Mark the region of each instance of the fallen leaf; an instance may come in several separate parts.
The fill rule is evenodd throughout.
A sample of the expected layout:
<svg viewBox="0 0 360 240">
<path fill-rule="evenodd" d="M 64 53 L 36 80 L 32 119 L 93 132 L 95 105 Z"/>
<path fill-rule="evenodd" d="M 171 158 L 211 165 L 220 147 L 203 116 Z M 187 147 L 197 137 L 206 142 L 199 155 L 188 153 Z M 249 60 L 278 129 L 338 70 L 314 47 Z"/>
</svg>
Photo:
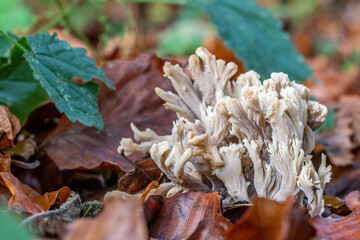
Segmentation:
<svg viewBox="0 0 360 240">
<path fill-rule="evenodd" d="M 333 172 L 332 176 L 332 180 L 326 186 L 324 194 L 332 196 L 336 196 L 341 198 L 345 198 L 346 195 L 353 191 L 358 190 L 360 189 L 360 161 L 356 161 L 354 165 L 353 166 L 349 166 L 345 168 L 343 167 L 333 167 L 332 172 Z"/>
<path fill-rule="evenodd" d="M 24 159 L 27 160 L 32 156 L 35 154 L 35 150 L 37 146 L 36 142 L 32 139 L 30 138 L 28 138 L 24 140 L 15 144 L 15 147 L 11 148 L 4 149 L 3 152 L 13 157 L 19 157 L 19 156 Z"/>
<path fill-rule="evenodd" d="M 4 155 L 0 154 L 0 172 L 5 172 L 10 173 L 10 171 L 11 159 L 9 155 Z"/>
<path fill-rule="evenodd" d="M 161 209 L 163 198 L 161 195 L 150 195 L 147 200 L 143 203 L 143 209 L 145 218 L 147 223 L 149 224 L 152 220 L 156 218 Z"/>
<path fill-rule="evenodd" d="M 21 128 L 19 119 L 9 111 L 7 107 L 0 105 L 0 148 L 6 148 L 10 146 L 14 146 L 14 139 Z"/>
<path fill-rule="evenodd" d="M 154 238 L 165 239 L 169 240 L 172 239 L 182 239 L 187 238 L 193 234 L 197 230 L 201 232 L 196 233 L 199 239 L 215 239 L 213 240 L 223 239 L 223 233 L 232 225 L 224 217 L 220 215 L 220 204 L 221 196 L 216 192 L 211 193 L 195 192 L 191 191 L 183 194 L 177 194 L 174 196 L 164 200 L 158 216 L 151 225 L 150 230 L 150 236 Z M 207 225 L 202 229 L 197 229 L 198 226 L 203 220 Z"/>
<path fill-rule="evenodd" d="M 118 185 L 117 190 L 126 192 L 132 194 L 136 193 L 145 188 L 145 187 L 152 181 L 146 177 L 142 172 L 137 169 L 135 169 L 135 171 L 131 173 L 127 173 L 120 178 Z M 151 158 L 146 158 L 148 159 L 140 159 L 136 160 L 136 164 L 141 168 L 154 180 L 158 179 L 160 177 L 162 172 Z"/>
<path fill-rule="evenodd" d="M 328 210 L 332 213 L 334 213 L 338 215 L 345 216 L 351 213 L 351 212 L 344 200 L 341 199 L 337 197 L 333 197 L 326 195 L 323 197 L 324 201 L 324 208 Z"/>
<path fill-rule="evenodd" d="M 244 216 L 225 234 L 225 239 L 265 239 L 269 240 L 294 239 L 308 239 L 315 235 L 315 230 L 307 221 L 303 215 L 293 207 L 294 198 L 290 198 L 284 203 L 278 203 L 278 202 L 261 198 L 257 198 L 254 202 L 254 206 L 248 209 Z"/>
<path fill-rule="evenodd" d="M 311 225 L 316 228 L 316 236 L 321 239 L 327 240 L 328 239 L 334 240 L 353 239 L 360 239 L 360 211 L 356 210 L 349 215 L 343 218 L 337 219 L 330 217 L 326 218 L 316 217 L 310 220 Z"/>
<path fill-rule="evenodd" d="M 61 239 L 63 238 L 66 231 L 66 224 L 73 221 L 80 216 L 81 207 L 80 206 L 81 201 L 79 194 L 72 194 L 68 201 L 61 205 L 60 209 L 51 210 L 32 215 L 27 218 L 22 222 L 30 228 L 35 230 L 35 232 L 44 236 L 51 236 L 58 237 Z"/>
<path fill-rule="evenodd" d="M 330 60 L 322 56 L 307 60 L 307 62 L 314 70 L 314 76 L 322 82 L 320 83 L 310 82 L 304 83 L 311 91 L 312 96 L 316 98 L 319 102 L 324 102 L 338 99 L 341 95 L 346 94 L 356 94 L 360 92 L 360 88 L 358 82 L 360 75 L 360 68 L 355 68 L 348 73 L 341 72 L 341 70 L 335 67 L 330 61 Z"/>
<path fill-rule="evenodd" d="M 6 172 L 1 172 L 0 175 L 2 181 L 1 185 L 5 186 L 12 195 L 8 203 L 8 208 L 14 208 L 18 212 L 24 212 L 30 214 L 34 214 L 49 210 L 53 206 L 59 206 L 65 202 L 70 197 L 71 193 L 70 189 L 68 187 L 64 187 L 56 191 L 51 192 L 41 195 L 34 190 L 28 186 L 23 184 L 14 176 L 10 173 Z"/>
<path fill-rule="evenodd" d="M 353 164 L 355 160 L 355 150 L 360 147 L 360 97 L 356 95 L 345 95 L 340 98 L 338 102 L 334 104 L 335 111 L 336 121 L 334 129 L 330 130 L 324 130 L 316 137 L 317 143 L 325 148 L 327 156 L 328 156 L 332 164 L 339 166 L 345 166 Z"/>
<path fill-rule="evenodd" d="M 356 190 L 356 191 L 351 192 L 345 197 L 345 201 L 347 206 L 351 211 L 360 210 L 360 190 Z"/>
<path fill-rule="evenodd" d="M 92 239 L 113 240 L 119 240 L 123 239 L 130 240 L 134 239 L 135 240 L 148 239 L 146 223 L 141 207 L 137 201 L 128 201 L 114 198 L 105 202 L 104 207 L 100 214 L 93 219 L 80 219 L 72 223 L 69 227 L 69 233 L 65 236 L 64 240 Z"/>
<path fill-rule="evenodd" d="M 172 122 L 176 117 L 174 113 L 166 110 L 162 106 L 163 102 L 155 93 L 154 88 L 157 86 L 167 90 L 171 89 L 171 83 L 163 77 L 162 67 L 164 62 L 153 54 L 143 54 L 132 60 L 122 60 L 110 61 L 102 67 L 107 77 L 113 82 L 116 87 L 116 91 L 104 87 L 100 90 L 99 97 L 99 109 L 104 122 L 104 129 L 100 131 L 94 128 L 88 128 L 78 122 L 74 124 L 64 117 L 58 125 L 55 130 L 50 133 L 44 142 L 44 150 L 49 157 L 55 162 L 57 166 L 66 169 L 95 169 L 104 168 L 121 169 L 127 172 L 134 170 L 132 165 L 127 162 L 118 154 L 117 149 L 119 142 L 122 137 L 132 137 L 132 132 L 129 123 L 133 122 L 142 130 L 149 126 L 160 134 L 168 134 L 171 130 Z"/>
<path fill-rule="evenodd" d="M 10 173 L 2 172 L 0 175 L 2 181 L 2 185 L 5 185 L 8 189 L 12 195 L 12 196 L 9 201 L 8 206 L 10 208 L 14 208 L 16 212 L 24 212 L 30 214 L 34 214 L 38 213 L 43 212 L 43 209 L 37 204 L 33 202 L 27 197 L 23 191 L 23 186 L 21 182 L 14 176 Z"/>
</svg>

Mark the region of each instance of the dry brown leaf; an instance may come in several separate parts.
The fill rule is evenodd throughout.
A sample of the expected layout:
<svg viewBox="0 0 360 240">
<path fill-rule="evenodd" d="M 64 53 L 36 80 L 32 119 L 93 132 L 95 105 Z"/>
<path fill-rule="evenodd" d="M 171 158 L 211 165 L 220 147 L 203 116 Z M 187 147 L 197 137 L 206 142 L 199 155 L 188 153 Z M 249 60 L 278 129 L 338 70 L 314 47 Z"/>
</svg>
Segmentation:
<svg viewBox="0 0 360 240">
<path fill-rule="evenodd" d="M 137 201 L 128 201 L 116 198 L 115 198 L 108 201 L 106 201 L 103 209 L 97 217 L 93 219 L 81 219 L 76 221 L 69 226 L 69 233 L 65 236 L 65 240 L 76 240 L 81 239 L 94 240 L 98 239 L 105 240 L 137 240 L 148 239 L 146 223 L 141 207 Z"/>
<path fill-rule="evenodd" d="M 0 140 L 0 148 L 6 148 L 10 146 L 14 146 L 14 140 L 17 134 L 20 130 L 21 128 L 19 119 L 9 111 L 7 107 L 0 105 L 0 135 L 1 133 Z"/>
<path fill-rule="evenodd" d="M 327 154 L 332 164 L 339 166 L 345 166 L 353 164 L 355 159 L 354 150 L 360 147 L 360 97 L 356 95 L 343 95 L 340 99 L 334 106 L 336 111 L 335 115 L 336 117 L 336 123 L 334 129 L 322 131 L 317 137 L 317 143 L 325 148 Z"/>
<path fill-rule="evenodd" d="M 13 157 L 14 156 L 19 156 L 26 160 L 28 159 L 35 154 L 35 150 L 37 146 L 36 142 L 33 139 L 29 138 L 15 144 L 15 147 L 11 148 L 4 149 L 3 152 Z"/>
<path fill-rule="evenodd" d="M 341 199 L 336 197 L 333 197 L 326 195 L 323 197 L 324 201 L 324 208 L 328 210 L 332 213 L 334 213 L 338 215 L 345 216 L 351 213 L 351 212 L 344 200 Z"/>
<path fill-rule="evenodd" d="M 334 240 L 353 239 L 360 239 L 360 211 L 356 210 L 349 215 L 343 218 L 337 219 L 330 217 L 326 218 L 316 217 L 310 220 L 311 225 L 316 228 L 316 236 L 321 239 L 327 240 L 328 239 Z"/>
<path fill-rule="evenodd" d="M 353 166 L 349 166 L 345 168 L 343 167 L 333 167 L 333 171 L 332 180 L 327 185 L 325 189 L 325 195 L 336 196 L 341 198 L 345 198 L 347 194 L 348 194 L 353 191 L 358 190 L 360 189 L 360 161 L 356 161 L 354 165 Z"/>
<path fill-rule="evenodd" d="M 351 72 L 347 73 L 342 72 L 331 64 L 329 59 L 324 57 L 320 56 L 307 61 L 307 62 L 314 70 L 314 76 L 321 81 L 321 83 L 307 82 L 305 85 L 310 88 L 312 94 L 317 100 L 321 102 L 325 102 L 338 99 L 341 95 L 346 94 L 352 94 L 360 92 L 359 78 L 360 78 L 360 68 L 354 68 Z"/>
<path fill-rule="evenodd" d="M 302 214 L 293 207 L 294 199 L 292 198 L 288 199 L 288 201 L 282 204 L 275 201 L 259 198 L 254 201 L 254 206 L 247 211 L 241 220 L 234 224 L 231 230 L 226 233 L 225 239 L 264 239 L 271 240 L 294 239 L 308 239 L 315 235 L 315 230 L 307 221 Z"/>
<path fill-rule="evenodd" d="M 18 212 L 24 212 L 30 214 L 34 214 L 49 210 L 53 206 L 59 206 L 65 202 L 71 196 L 71 191 L 68 187 L 64 187 L 56 191 L 51 192 L 41 195 L 34 190 L 28 186 L 23 184 L 14 176 L 10 173 L 6 172 L 0 172 L 1 181 L 1 185 L 6 187 L 12 196 L 9 200 L 8 205 L 9 208 L 12 207 Z"/>
<path fill-rule="evenodd" d="M 10 171 L 11 159 L 9 155 L 4 155 L 0 154 L 0 172 L 5 172 L 10 173 Z"/>
<path fill-rule="evenodd" d="M 120 178 L 118 185 L 117 190 L 125 192 L 132 194 L 136 193 L 145 188 L 145 187 L 152 181 L 146 177 L 142 172 L 137 169 L 135 169 L 135 171 L 131 173 L 127 173 Z M 140 159 L 136 161 L 136 164 L 141 168 L 154 180 L 158 179 L 161 175 L 161 171 L 150 157 L 146 159 Z"/>
<path fill-rule="evenodd" d="M 360 210 L 360 190 L 355 190 L 357 191 L 350 192 L 345 198 L 345 200 L 346 204 L 351 211 Z"/>
<path fill-rule="evenodd" d="M 195 192 L 190 192 L 183 194 L 178 194 L 164 200 L 158 216 L 151 225 L 150 230 L 150 236 L 155 238 L 172 240 L 188 238 L 190 236 L 196 231 L 199 240 L 204 239 L 211 240 L 223 239 L 223 233 L 232 225 L 224 217 L 220 215 L 220 204 L 221 196 L 216 192 L 211 193 Z M 198 226 L 201 222 L 205 222 L 204 228 L 198 228 Z"/>
<path fill-rule="evenodd" d="M 122 137 L 132 137 L 132 132 L 129 124 L 132 120 L 142 131 L 145 127 L 150 127 L 155 131 L 161 134 L 167 134 L 171 131 L 172 121 L 176 118 L 174 113 L 166 110 L 162 107 L 163 101 L 154 93 L 154 88 L 157 86 L 164 89 L 171 89 L 170 82 L 163 77 L 162 67 L 164 62 L 153 54 L 143 54 L 132 60 L 121 60 L 111 61 L 105 64 L 103 68 L 108 78 L 113 82 L 116 87 L 116 91 L 104 87 L 100 90 L 99 99 L 99 106 L 101 115 L 104 121 L 105 128 L 101 131 L 94 128 L 89 128 L 79 123 L 72 123 L 64 117 L 55 130 L 47 136 L 43 148 L 48 156 L 55 162 L 57 166 L 66 169 L 75 169 L 79 168 L 88 169 L 110 168 L 115 169 L 121 169 L 127 172 L 134 170 L 132 165 L 127 162 L 118 154 L 117 149 L 119 142 Z"/>
<path fill-rule="evenodd" d="M 11 208 L 11 207 L 15 209 L 15 211 L 20 212 L 24 212 L 30 214 L 34 214 L 42 212 L 43 210 L 39 205 L 31 201 L 23 191 L 23 186 L 21 182 L 14 176 L 10 173 L 2 172 L 0 175 L 2 182 L 1 184 L 6 186 L 12 195 L 8 203 L 8 207 Z"/>
</svg>

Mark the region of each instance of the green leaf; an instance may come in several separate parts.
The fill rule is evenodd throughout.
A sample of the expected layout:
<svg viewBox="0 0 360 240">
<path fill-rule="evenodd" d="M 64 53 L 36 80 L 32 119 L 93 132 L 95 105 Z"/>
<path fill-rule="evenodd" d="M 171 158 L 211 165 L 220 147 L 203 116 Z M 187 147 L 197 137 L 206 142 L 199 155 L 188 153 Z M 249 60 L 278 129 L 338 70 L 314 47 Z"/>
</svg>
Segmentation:
<svg viewBox="0 0 360 240">
<path fill-rule="evenodd" d="M 31 9 L 25 6 L 22 2 L 22 0 L 1 0 L 0 3 L 0 29 L 4 31 L 5 32 L 13 31 L 13 30 L 25 32 L 28 30 L 32 23 L 33 17 L 34 19 Z"/>
<path fill-rule="evenodd" d="M 198 19 L 181 19 L 177 21 L 165 32 L 162 35 L 157 53 L 161 57 L 163 57 L 171 55 L 176 56 L 181 56 L 191 54 L 196 50 L 196 48 L 200 47 L 203 41 L 204 36 L 208 33 L 214 32 L 212 27 Z"/>
<path fill-rule="evenodd" d="M 0 67 L 0 104 L 7 106 L 13 114 L 19 118 L 21 124 L 24 124 L 29 114 L 35 109 L 49 99 L 45 90 L 43 89 L 38 81 L 34 79 L 31 68 L 22 56 L 22 52 L 18 48 L 13 48 L 10 53 L 11 58 L 7 60 L 8 62 Z M 25 43 L 25 38 L 18 41 L 23 44 Z"/>
<path fill-rule="evenodd" d="M 5 36 L 0 35 L 0 58 L 9 58 L 10 56 L 11 49 L 13 48 L 14 44 L 4 37 Z M 11 34 L 11 38 L 12 37 L 16 39 L 16 36 Z"/>
<path fill-rule="evenodd" d="M 32 235 L 24 226 L 20 225 L 20 222 L 13 216 L 7 214 L 1 213 L 0 214 L 0 239 L 15 240 L 19 239 L 24 240 L 29 240 L 35 238 Z"/>
<path fill-rule="evenodd" d="M 114 88 L 112 82 L 104 77 L 104 73 L 100 68 L 96 67 L 95 61 L 91 58 L 86 56 L 86 50 L 78 48 L 72 48 L 67 42 L 59 40 L 56 34 L 51 36 L 47 33 L 26 37 L 31 51 L 23 53 L 33 71 L 35 79 L 39 80 L 42 86 L 47 92 L 49 96 L 54 102 L 58 110 L 65 113 L 72 122 L 78 120 L 86 126 L 94 126 L 100 129 L 103 129 L 103 123 L 99 113 L 96 99 L 99 86 L 92 82 L 87 82 L 93 78 L 99 79 L 106 83 L 109 87 Z M 87 84 L 77 84 L 72 81 L 72 77 L 81 77 Z"/>
<path fill-rule="evenodd" d="M 269 11 L 259 6 L 257 2 L 253 0 L 188 0 L 188 4 L 201 7 L 210 14 L 211 20 L 218 28 L 219 34 L 224 40 L 227 46 L 235 51 L 238 58 L 243 61 L 247 70 L 254 70 L 260 74 L 263 79 L 269 78 L 272 72 L 283 72 L 288 74 L 291 80 L 300 80 L 304 81 L 312 74 L 312 70 L 304 63 L 303 59 L 296 51 L 287 34 L 283 32 L 281 24 L 271 15 Z"/>
</svg>

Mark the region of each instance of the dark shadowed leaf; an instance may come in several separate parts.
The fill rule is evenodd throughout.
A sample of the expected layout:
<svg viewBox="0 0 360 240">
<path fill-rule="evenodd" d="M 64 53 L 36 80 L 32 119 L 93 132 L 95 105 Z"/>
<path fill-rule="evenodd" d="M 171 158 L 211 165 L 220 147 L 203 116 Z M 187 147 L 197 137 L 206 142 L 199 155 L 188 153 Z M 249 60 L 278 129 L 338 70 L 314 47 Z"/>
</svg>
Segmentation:
<svg viewBox="0 0 360 240">
<path fill-rule="evenodd" d="M 44 145 L 44 149 L 48 156 L 55 162 L 57 166 L 67 169 L 84 168 L 88 169 L 101 168 L 106 168 L 121 169 L 125 171 L 130 171 L 134 169 L 128 162 L 124 161 L 117 151 L 121 137 L 131 137 L 133 136 L 129 123 L 133 122 L 142 130 L 148 126 L 160 134 L 169 134 L 171 130 L 172 122 L 176 117 L 174 113 L 166 110 L 162 107 L 163 101 L 155 94 L 154 87 L 160 87 L 170 91 L 171 82 L 163 77 L 162 67 L 164 63 L 161 59 L 152 54 L 143 54 L 132 60 L 120 60 L 108 62 L 103 68 L 107 78 L 111 79 L 116 87 L 116 92 L 107 88 L 102 88 L 99 94 L 99 106 L 101 115 L 104 120 L 104 128 L 102 131 L 92 128 L 88 128 L 78 123 L 73 124 L 68 119 L 62 119 L 58 126 L 46 139 Z"/>
<path fill-rule="evenodd" d="M 136 193 L 145 188 L 151 181 L 151 180 L 140 171 L 136 168 L 135 171 L 131 173 L 127 173 L 120 178 L 118 185 L 117 190 L 126 192 L 132 194 Z M 137 165 L 145 171 L 148 175 L 148 176 L 154 180 L 158 179 L 161 175 L 162 172 L 151 158 L 146 158 L 148 159 L 142 159 L 136 160 Z"/>
<path fill-rule="evenodd" d="M 223 239 L 223 233 L 232 225 L 224 217 L 220 215 L 220 204 L 221 196 L 216 192 L 211 193 L 195 192 L 188 192 L 184 194 L 178 194 L 170 198 L 166 198 L 163 202 L 160 212 L 158 216 L 151 225 L 150 230 L 150 236 L 155 238 L 172 240 L 170 239 L 182 239 L 187 238 L 194 234 L 195 231 L 199 231 L 196 234 L 199 240 L 203 239 L 214 240 Z M 197 227 L 202 222 L 206 223 L 204 227 Z"/>
<path fill-rule="evenodd" d="M 230 231 L 225 234 L 225 239 L 265 239 L 269 240 L 302 239 L 308 239 L 315 235 L 315 230 L 307 221 L 302 214 L 293 207 L 294 200 L 292 197 L 282 204 L 275 201 L 259 198 L 254 201 L 254 206 L 249 209 L 245 214 L 233 227 Z"/>
<path fill-rule="evenodd" d="M 22 56 L 22 52 L 16 48 L 11 49 L 11 56 L 0 70 L 0 104 L 6 105 L 13 114 L 17 116 L 22 124 L 24 124 L 29 114 L 36 108 L 45 102 L 48 98 L 46 91 L 42 88 L 40 83 L 34 78 L 32 71 L 29 65 Z M 26 45 L 26 39 L 20 39 L 19 43 Z"/>
</svg>

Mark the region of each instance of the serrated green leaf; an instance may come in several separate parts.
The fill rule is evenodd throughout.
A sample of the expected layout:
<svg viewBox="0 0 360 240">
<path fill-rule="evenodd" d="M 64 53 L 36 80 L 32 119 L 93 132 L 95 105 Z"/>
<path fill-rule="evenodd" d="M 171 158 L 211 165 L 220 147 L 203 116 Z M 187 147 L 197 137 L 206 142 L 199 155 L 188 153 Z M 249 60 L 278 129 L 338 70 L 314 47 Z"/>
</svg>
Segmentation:
<svg viewBox="0 0 360 240">
<path fill-rule="evenodd" d="M 238 58 L 243 61 L 247 70 L 254 70 L 260 74 L 263 79 L 269 78 L 272 72 L 283 72 L 288 74 L 291 80 L 299 80 L 304 81 L 312 74 L 312 70 L 305 64 L 303 59 L 296 51 L 287 34 L 283 32 L 280 22 L 273 18 L 269 11 L 259 6 L 257 2 L 253 0 L 188 0 L 188 4 L 201 7 L 210 14 L 211 20 L 218 28 L 219 34 L 224 40 L 227 46 L 235 51 Z"/>
<path fill-rule="evenodd" d="M 88 81 L 94 78 L 100 79 L 110 87 L 114 88 L 112 82 L 104 77 L 103 71 L 95 65 L 95 61 L 91 58 L 87 57 L 84 49 L 76 48 L 72 48 L 67 42 L 59 40 L 56 34 L 51 36 L 47 33 L 26 37 L 31 51 L 23 53 L 33 71 L 35 79 L 39 80 L 42 86 L 47 92 L 60 112 L 64 112 L 71 121 L 78 120 L 86 126 L 94 126 L 100 129 L 103 129 L 103 123 L 99 113 L 96 100 L 99 86 L 96 84 Z M 87 83 L 82 85 L 72 82 L 72 77 L 80 77 Z"/>
<path fill-rule="evenodd" d="M 33 77 L 32 71 L 28 64 L 22 56 L 22 52 L 18 48 L 13 48 L 10 53 L 10 58 L 5 65 L 1 66 L 0 73 L 0 104 L 7 106 L 13 114 L 19 118 L 21 124 L 24 124 L 29 114 L 35 109 L 49 99 L 45 90 L 41 86 L 39 82 Z M 23 44 L 25 44 L 25 38 L 18 41 Z"/>
<path fill-rule="evenodd" d="M 24 240 L 33 239 L 34 236 L 22 225 L 20 223 L 15 217 L 8 214 L 2 213 L 0 213 L 0 239 L 15 240 L 19 239 Z"/>
</svg>

